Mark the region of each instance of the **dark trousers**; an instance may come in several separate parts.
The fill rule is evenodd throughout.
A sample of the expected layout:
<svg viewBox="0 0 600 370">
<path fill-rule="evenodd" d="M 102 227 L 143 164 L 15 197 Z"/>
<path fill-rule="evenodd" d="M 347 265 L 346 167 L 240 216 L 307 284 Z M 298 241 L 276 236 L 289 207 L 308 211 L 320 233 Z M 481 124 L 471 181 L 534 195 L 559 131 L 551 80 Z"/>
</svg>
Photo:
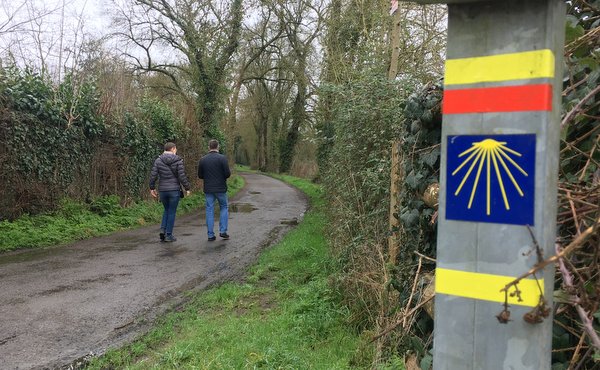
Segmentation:
<svg viewBox="0 0 600 370">
<path fill-rule="evenodd" d="M 175 221 L 176 212 L 180 198 L 180 194 L 178 190 L 172 191 L 160 191 L 160 200 L 164 207 L 163 217 L 162 218 L 161 229 L 164 230 L 166 235 L 172 235 Z"/>
</svg>

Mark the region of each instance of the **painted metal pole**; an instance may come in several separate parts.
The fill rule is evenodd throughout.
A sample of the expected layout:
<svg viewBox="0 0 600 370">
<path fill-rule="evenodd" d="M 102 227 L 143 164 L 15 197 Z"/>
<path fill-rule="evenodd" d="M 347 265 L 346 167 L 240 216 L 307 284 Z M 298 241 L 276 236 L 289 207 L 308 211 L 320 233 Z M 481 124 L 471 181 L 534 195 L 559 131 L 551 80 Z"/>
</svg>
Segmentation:
<svg viewBox="0 0 600 370">
<path fill-rule="evenodd" d="M 447 1 L 422 0 L 418 3 L 449 3 L 448 41 L 443 109 L 442 151 L 437 254 L 434 343 L 434 369 L 458 370 L 463 369 L 551 369 L 552 318 L 551 314 L 554 270 L 551 266 L 523 280 L 505 294 L 501 290 L 510 282 L 553 254 L 556 231 L 557 184 L 565 9 L 564 0 L 529 0 Z"/>
</svg>

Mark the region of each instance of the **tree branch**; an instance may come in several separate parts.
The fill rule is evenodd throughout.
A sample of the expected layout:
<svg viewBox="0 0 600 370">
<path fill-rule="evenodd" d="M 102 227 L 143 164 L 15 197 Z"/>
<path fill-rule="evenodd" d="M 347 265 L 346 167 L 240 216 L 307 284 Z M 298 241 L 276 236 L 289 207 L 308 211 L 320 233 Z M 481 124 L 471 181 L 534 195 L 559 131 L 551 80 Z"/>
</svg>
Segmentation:
<svg viewBox="0 0 600 370">
<path fill-rule="evenodd" d="M 597 94 L 600 93 L 600 86 L 599 84 L 596 88 L 589 93 L 570 111 L 564 118 L 561 123 L 561 129 L 565 127 L 571 120 L 581 109 L 586 102 Z"/>
<path fill-rule="evenodd" d="M 581 320 L 583 327 L 585 331 L 589 337 L 593 346 L 600 352 L 600 338 L 594 328 L 592 320 L 590 318 L 590 314 L 579 304 L 576 296 L 570 295 L 571 300 L 570 300 L 575 307 L 578 314 Z M 560 271 L 563 277 L 563 281 L 566 287 L 567 287 L 567 291 L 575 289 L 573 283 L 573 279 L 570 272 L 565 265 L 563 260 L 559 258 L 558 262 Z M 554 246 L 558 255 L 560 255 L 563 251 L 562 252 L 560 246 L 558 243 Z"/>
<path fill-rule="evenodd" d="M 595 222 L 595 223 L 578 236 L 565 248 L 559 253 L 549 258 L 542 262 L 537 264 L 531 269 L 506 285 L 506 286 L 499 291 L 503 292 L 508 291 L 509 288 L 518 284 L 522 280 L 527 277 L 534 274 L 549 265 L 568 255 L 573 251 L 582 245 L 590 236 L 594 235 L 597 226 L 600 225 L 600 217 Z"/>
</svg>

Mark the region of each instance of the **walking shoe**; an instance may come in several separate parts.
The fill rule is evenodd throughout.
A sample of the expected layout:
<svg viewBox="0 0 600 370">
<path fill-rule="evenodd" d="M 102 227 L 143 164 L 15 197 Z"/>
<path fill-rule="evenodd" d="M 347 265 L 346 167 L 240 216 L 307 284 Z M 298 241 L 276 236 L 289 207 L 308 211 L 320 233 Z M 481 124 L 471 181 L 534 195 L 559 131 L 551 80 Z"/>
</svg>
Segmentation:
<svg viewBox="0 0 600 370">
<path fill-rule="evenodd" d="M 219 234 L 221 238 L 225 239 L 229 239 L 230 238 L 228 234 L 226 233 L 221 233 Z"/>
<path fill-rule="evenodd" d="M 165 241 L 165 233 L 161 231 L 159 234 L 160 241 L 163 242 Z"/>
<path fill-rule="evenodd" d="M 174 242 L 178 240 L 172 235 L 166 235 L 164 241 L 167 242 Z"/>
<path fill-rule="evenodd" d="M 214 236 L 210 237 L 208 237 L 208 241 L 215 241 L 216 239 L 216 237 Z"/>
</svg>

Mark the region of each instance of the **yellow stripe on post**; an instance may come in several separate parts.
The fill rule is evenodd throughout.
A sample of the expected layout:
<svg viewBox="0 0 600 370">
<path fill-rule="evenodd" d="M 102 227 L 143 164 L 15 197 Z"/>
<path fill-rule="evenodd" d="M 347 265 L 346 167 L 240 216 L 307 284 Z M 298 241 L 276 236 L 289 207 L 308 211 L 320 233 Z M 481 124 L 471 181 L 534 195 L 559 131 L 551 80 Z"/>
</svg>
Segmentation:
<svg viewBox="0 0 600 370">
<path fill-rule="evenodd" d="M 455 59 L 448 59 L 445 64 L 445 85 L 470 84 L 484 82 L 494 82 L 543 78 L 553 78 L 555 70 L 555 60 L 553 52 L 547 49 L 533 51 L 494 55 L 490 56 Z"/>
<path fill-rule="evenodd" d="M 444 294 L 480 300 L 504 303 L 506 293 L 499 291 L 509 283 L 515 280 L 515 277 L 488 274 L 446 269 L 437 267 L 436 272 L 435 285 L 436 293 Z M 543 279 L 538 279 L 537 283 L 535 279 L 523 279 L 518 283 L 518 287 L 521 292 L 522 301 L 520 303 L 517 297 L 508 296 L 508 303 L 511 305 L 517 305 L 534 307 L 539 303 L 540 291 L 538 286 L 538 282 L 543 290 L 544 284 Z M 515 288 L 510 288 L 509 293 L 513 292 Z"/>
</svg>

